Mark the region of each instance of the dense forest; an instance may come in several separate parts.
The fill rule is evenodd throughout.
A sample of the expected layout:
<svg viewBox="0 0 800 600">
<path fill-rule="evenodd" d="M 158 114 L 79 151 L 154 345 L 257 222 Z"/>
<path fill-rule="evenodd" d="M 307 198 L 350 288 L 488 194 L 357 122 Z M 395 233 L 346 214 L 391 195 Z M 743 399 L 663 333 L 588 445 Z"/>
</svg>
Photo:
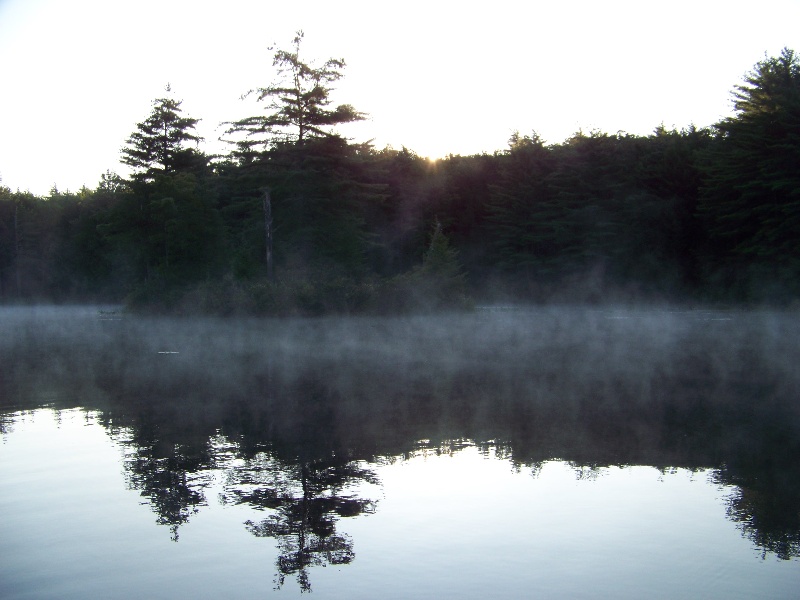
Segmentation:
<svg viewBox="0 0 800 600">
<path fill-rule="evenodd" d="M 303 62 L 300 31 L 289 49 L 274 52 L 278 81 L 252 91 L 264 113 L 225 125 L 229 154 L 208 156 L 194 130 L 199 119 L 185 115 L 169 88 L 122 146 L 121 160 L 133 173 L 126 179 L 108 170 L 95 188 L 63 193 L 54 187 L 45 198 L 0 186 L 0 301 L 5 302 L 123 302 L 138 309 L 225 314 L 310 314 L 430 310 L 468 307 L 471 302 L 586 302 L 634 300 L 788 304 L 800 299 L 800 59 L 791 49 L 761 60 L 733 90 L 734 114 L 709 128 L 657 129 L 648 137 L 580 131 L 560 144 L 547 145 L 535 134 L 513 134 L 505 151 L 431 161 L 404 147 L 380 149 L 343 138 L 334 129 L 365 116 L 350 105 L 334 106 L 329 95 L 344 69 L 345 61 Z"/>
</svg>

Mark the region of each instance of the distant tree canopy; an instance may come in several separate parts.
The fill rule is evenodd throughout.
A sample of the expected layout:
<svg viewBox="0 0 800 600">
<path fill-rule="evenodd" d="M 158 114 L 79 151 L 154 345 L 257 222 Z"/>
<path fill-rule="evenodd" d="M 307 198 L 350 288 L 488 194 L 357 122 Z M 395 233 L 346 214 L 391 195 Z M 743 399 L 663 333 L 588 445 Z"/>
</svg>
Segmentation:
<svg viewBox="0 0 800 600">
<path fill-rule="evenodd" d="M 408 149 L 376 148 L 348 141 L 334 127 L 365 117 L 348 104 L 333 106 L 332 87 L 342 76 L 345 61 L 331 58 L 319 66 L 301 57 L 302 32 L 297 33 L 290 50 L 274 50 L 275 83 L 249 92 L 266 105 L 264 114 L 226 124 L 233 146 L 227 155 L 208 158 L 194 129 L 199 120 L 185 115 L 171 93 L 155 100 L 149 117 L 135 127 L 122 150 L 121 161 L 134 171 L 127 180 L 112 172 L 104 173 L 96 189 L 36 196 L 0 187 L 0 299 L 111 300 L 170 310 L 281 314 L 463 308 L 471 295 L 486 299 L 590 301 L 626 297 L 736 301 L 796 301 L 800 293 L 800 64 L 792 49 L 758 63 L 733 90 L 735 113 L 709 129 L 668 130 L 661 126 L 648 136 L 579 132 L 560 144 L 545 145 L 536 134 L 513 134 L 505 151 L 430 161 Z M 267 243 L 273 243 L 275 278 L 267 277 Z M 265 212 L 265 189 L 273 202 Z"/>
</svg>

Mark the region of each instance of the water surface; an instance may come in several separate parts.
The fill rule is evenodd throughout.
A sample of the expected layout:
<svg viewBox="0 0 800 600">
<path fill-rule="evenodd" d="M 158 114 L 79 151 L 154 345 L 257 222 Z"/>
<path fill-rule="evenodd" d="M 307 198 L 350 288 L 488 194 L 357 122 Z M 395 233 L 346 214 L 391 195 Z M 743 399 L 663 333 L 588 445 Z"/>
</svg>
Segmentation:
<svg viewBox="0 0 800 600">
<path fill-rule="evenodd" d="M 4 598 L 256 597 L 307 593 L 330 598 L 517 597 L 577 598 L 614 597 L 792 598 L 800 587 L 798 348 L 800 328 L 792 313 L 561 308 L 480 311 L 469 315 L 386 319 L 354 318 L 295 320 L 182 320 L 137 318 L 98 308 L 4 309 L 0 315 L 2 372 L 0 379 L 0 554 L 0 595 Z"/>
</svg>

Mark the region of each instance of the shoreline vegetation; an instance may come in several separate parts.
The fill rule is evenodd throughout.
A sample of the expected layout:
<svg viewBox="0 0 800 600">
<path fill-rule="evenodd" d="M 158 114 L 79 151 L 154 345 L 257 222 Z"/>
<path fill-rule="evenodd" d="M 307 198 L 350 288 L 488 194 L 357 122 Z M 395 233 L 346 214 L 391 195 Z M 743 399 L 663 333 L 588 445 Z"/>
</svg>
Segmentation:
<svg viewBox="0 0 800 600">
<path fill-rule="evenodd" d="M 613 303 L 797 307 L 800 291 L 800 59 L 791 49 L 759 61 L 732 92 L 735 114 L 708 128 L 656 129 L 648 137 L 580 131 L 560 144 L 547 144 L 536 134 L 513 134 L 505 151 L 431 161 L 404 147 L 376 149 L 369 143 L 355 143 L 336 134 L 335 127 L 367 117 L 349 104 L 332 105 L 331 92 L 345 69 L 344 59 L 309 62 L 301 54 L 303 34 L 299 31 L 288 50 L 274 51 L 275 82 L 247 93 L 260 109 L 250 118 L 224 124 L 228 155 L 206 155 L 194 130 L 199 119 L 185 116 L 169 85 L 122 147 L 121 161 L 133 171 L 129 179 L 107 170 L 95 189 L 61 192 L 55 185 L 45 198 L 0 186 L 0 304 L 51 303 L 123 303 L 128 311 L 144 313 L 291 316 L 335 314 L 387 314 L 471 310 L 476 304 Z"/>
</svg>

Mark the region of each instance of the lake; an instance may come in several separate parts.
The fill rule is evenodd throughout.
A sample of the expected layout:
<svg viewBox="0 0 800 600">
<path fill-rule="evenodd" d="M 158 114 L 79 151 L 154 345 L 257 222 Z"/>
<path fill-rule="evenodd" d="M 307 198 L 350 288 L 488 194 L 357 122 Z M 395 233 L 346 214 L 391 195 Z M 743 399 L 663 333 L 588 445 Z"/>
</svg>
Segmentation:
<svg viewBox="0 0 800 600">
<path fill-rule="evenodd" d="M 797 312 L 565 306 L 559 307 L 482 307 L 469 314 L 387 318 L 351 317 L 308 319 L 184 319 L 132 316 L 109 307 L 5 307 L 0 313 L 0 598 L 248 598 L 310 594 L 323 598 L 796 598 L 800 589 L 800 317 Z"/>
</svg>

